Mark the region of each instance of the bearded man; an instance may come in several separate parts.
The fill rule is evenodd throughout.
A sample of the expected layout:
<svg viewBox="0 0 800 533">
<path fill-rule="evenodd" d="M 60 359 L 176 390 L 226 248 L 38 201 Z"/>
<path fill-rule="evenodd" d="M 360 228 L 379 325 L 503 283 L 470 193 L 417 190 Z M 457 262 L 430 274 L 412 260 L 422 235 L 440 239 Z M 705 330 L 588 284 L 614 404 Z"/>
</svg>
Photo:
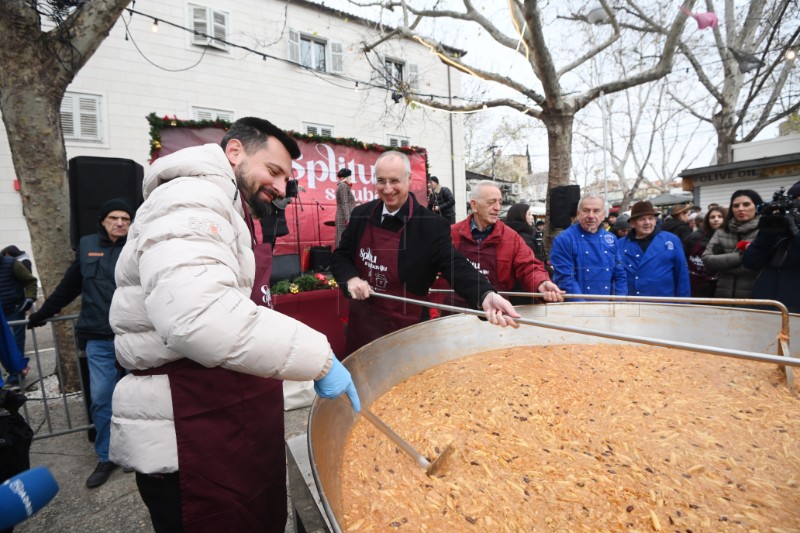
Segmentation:
<svg viewBox="0 0 800 533">
<path fill-rule="evenodd" d="M 273 201 L 284 197 L 293 159 L 301 154 L 293 138 L 266 120 L 249 117 L 234 122 L 220 143 L 187 148 L 154 161 L 145 179 L 143 202 L 115 270 L 117 287 L 110 313 L 119 364 L 132 372 L 120 381 L 114 393 L 110 460 L 136 470 L 137 487 L 150 512 L 155 532 L 284 531 L 287 515 L 282 380 L 314 380 L 319 396 L 331 398 L 347 392 L 354 409 L 359 410 L 358 397 L 348 371 L 337 361 L 325 336 L 297 321 L 259 304 L 263 279 L 269 279 L 270 253 L 257 263 L 254 259 L 255 240 L 251 213 L 261 217 Z"/>
</svg>

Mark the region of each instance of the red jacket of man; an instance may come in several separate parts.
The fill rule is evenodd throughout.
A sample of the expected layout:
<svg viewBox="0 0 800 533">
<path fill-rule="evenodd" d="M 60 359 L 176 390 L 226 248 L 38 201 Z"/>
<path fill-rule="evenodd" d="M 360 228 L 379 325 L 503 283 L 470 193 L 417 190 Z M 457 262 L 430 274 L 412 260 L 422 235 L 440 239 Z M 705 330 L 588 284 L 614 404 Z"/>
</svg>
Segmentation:
<svg viewBox="0 0 800 533">
<path fill-rule="evenodd" d="M 496 279 L 499 286 L 493 286 L 497 291 L 509 291 L 514 289 L 516 281 L 523 292 L 537 292 L 539 286 L 542 282 L 550 280 L 543 263 L 536 259 L 531 249 L 520 236 L 517 232 L 498 220 L 488 237 L 478 244 L 479 252 L 491 248 L 495 248 L 497 260 L 494 275 L 487 276 L 491 280 Z M 451 226 L 451 235 L 455 248 L 463 253 L 464 244 L 471 243 L 474 247 L 475 243 L 470 227 L 473 214 L 468 218 Z M 465 254 L 469 260 L 474 263 L 475 259 Z"/>
</svg>

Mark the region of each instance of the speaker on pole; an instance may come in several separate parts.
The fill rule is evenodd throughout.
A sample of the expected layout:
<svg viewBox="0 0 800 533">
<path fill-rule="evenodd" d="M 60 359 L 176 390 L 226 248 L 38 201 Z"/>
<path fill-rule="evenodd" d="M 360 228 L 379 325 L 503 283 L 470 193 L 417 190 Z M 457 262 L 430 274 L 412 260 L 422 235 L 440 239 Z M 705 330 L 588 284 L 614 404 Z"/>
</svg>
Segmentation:
<svg viewBox="0 0 800 533">
<path fill-rule="evenodd" d="M 101 205 L 107 200 L 118 197 L 126 197 L 136 210 L 143 201 L 142 187 L 144 171 L 143 167 L 131 159 L 84 156 L 78 156 L 69 160 L 70 217 L 71 221 L 70 241 L 73 249 L 77 249 L 80 239 L 84 236 L 97 232 L 98 228 L 97 216 Z"/>
<path fill-rule="evenodd" d="M 580 199 L 580 188 L 578 185 L 554 186 L 549 192 L 550 227 L 554 229 L 566 229 L 572 224 L 572 217 L 576 216 L 578 203 Z"/>
</svg>

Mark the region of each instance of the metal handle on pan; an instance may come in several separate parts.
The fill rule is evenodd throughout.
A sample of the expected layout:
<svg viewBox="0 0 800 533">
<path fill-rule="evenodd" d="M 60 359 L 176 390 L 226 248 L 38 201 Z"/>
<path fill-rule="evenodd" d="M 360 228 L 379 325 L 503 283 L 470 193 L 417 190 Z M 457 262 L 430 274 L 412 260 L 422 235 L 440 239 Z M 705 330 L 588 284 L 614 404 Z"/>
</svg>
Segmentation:
<svg viewBox="0 0 800 533">
<path fill-rule="evenodd" d="M 580 327 L 523 318 L 514 319 L 517 323 L 606 338 L 624 341 L 712 354 L 780 365 L 800 367 L 800 359 L 794 358 L 787 354 L 783 355 L 775 355 L 745 351 L 724 349 L 712 346 L 678 342 Z M 623 301 L 666 301 L 674 303 L 692 301 L 699 303 L 733 303 L 746 302 L 751 305 L 776 304 L 786 309 L 780 302 L 767 300 L 705 299 L 686 298 L 642 297 L 617 297 L 590 295 L 565 295 L 565 298 L 591 298 L 601 300 L 619 299 Z M 484 316 L 484 311 L 435 303 L 385 294 L 370 292 L 371 296 L 383 298 L 458 313 L 462 313 L 480 316 Z M 518 295 L 540 297 L 541 293 L 504 293 Z M 788 310 L 785 319 L 788 342 Z"/>
</svg>

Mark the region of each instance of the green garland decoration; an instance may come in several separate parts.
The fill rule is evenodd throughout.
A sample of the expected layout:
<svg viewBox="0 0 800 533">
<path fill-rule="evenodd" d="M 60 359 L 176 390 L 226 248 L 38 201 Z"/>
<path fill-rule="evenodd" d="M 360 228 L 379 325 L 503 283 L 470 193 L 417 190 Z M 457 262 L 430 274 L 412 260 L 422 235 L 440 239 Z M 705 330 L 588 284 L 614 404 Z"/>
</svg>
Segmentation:
<svg viewBox="0 0 800 533">
<path fill-rule="evenodd" d="M 167 114 L 160 118 L 153 112 L 146 116 L 150 126 L 150 161 L 157 159 L 161 148 L 161 130 L 174 127 L 193 128 L 219 128 L 227 131 L 232 123 L 224 120 L 183 120 L 174 115 L 170 118 Z M 367 143 L 354 138 L 334 137 L 300 133 L 288 130 L 289 135 L 298 140 L 319 142 L 355 148 L 362 150 L 381 152 L 389 150 L 395 150 L 410 154 L 418 154 L 424 157 L 426 169 L 426 177 L 430 175 L 427 152 L 425 148 L 415 146 L 393 147 L 376 143 Z"/>
</svg>

